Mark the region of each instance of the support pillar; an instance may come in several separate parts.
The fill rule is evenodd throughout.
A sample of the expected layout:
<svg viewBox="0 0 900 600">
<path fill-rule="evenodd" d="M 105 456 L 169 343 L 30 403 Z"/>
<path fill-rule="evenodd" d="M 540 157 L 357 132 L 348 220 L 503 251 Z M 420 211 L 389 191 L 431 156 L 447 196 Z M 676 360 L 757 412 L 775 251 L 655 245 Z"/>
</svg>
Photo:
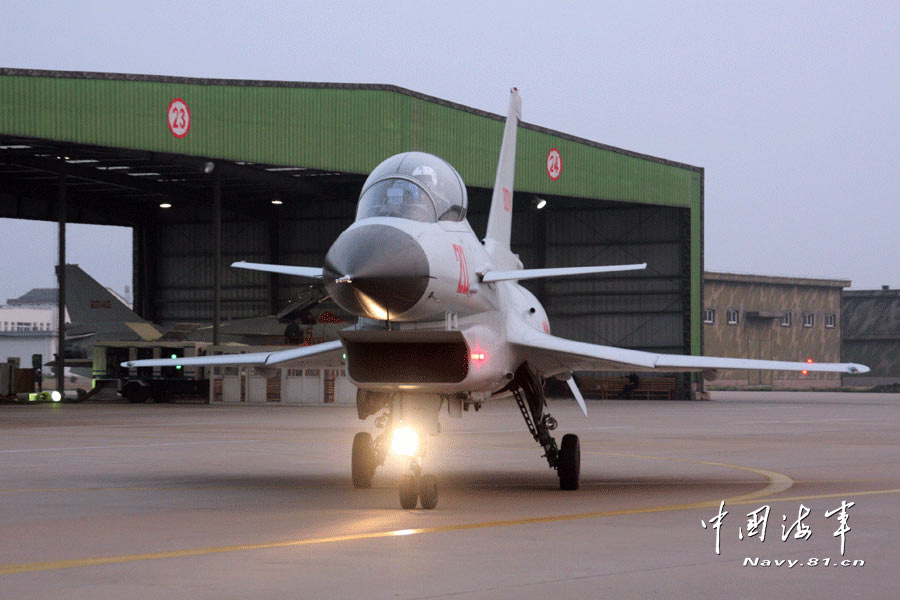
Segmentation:
<svg viewBox="0 0 900 600">
<path fill-rule="evenodd" d="M 58 203 L 58 263 L 57 267 L 58 289 L 57 297 L 58 309 L 58 346 L 56 360 L 56 388 L 64 398 L 65 388 L 65 338 L 66 276 L 65 270 L 66 260 L 66 230 L 67 212 L 66 189 L 66 176 L 62 173 L 59 178 L 57 199 Z"/>
<path fill-rule="evenodd" d="M 222 216 L 221 212 L 222 190 L 221 171 L 216 168 L 214 178 L 214 196 L 213 217 L 214 239 L 214 296 L 213 319 L 213 344 L 216 345 L 220 344 L 221 298 L 221 282 L 222 260 L 221 252 L 222 238 Z"/>
</svg>

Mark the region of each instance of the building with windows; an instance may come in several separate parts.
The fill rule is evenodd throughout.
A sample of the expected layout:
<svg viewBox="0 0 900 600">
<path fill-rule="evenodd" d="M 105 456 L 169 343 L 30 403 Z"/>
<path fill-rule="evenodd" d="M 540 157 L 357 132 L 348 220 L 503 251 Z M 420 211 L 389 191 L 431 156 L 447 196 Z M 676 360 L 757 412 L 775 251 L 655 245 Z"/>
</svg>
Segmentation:
<svg viewBox="0 0 900 600">
<path fill-rule="evenodd" d="M 705 355 L 778 360 L 829 362 L 841 362 L 841 321 L 842 291 L 852 283 L 848 280 L 817 279 L 705 272 L 703 287 L 703 351 Z M 707 381 L 707 387 L 781 388 L 785 389 L 838 387 L 842 384 L 840 374 L 722 370 L 713 381 Z"/>
<path fill-rule="evenodd" d="M 22 365 L 30 365 L 32 354 L 41 354 L 45 362 L 53 357 L 57 347 L 57 315 L 55 306 L 43 304 L 29 305 L 22 303 L 14 303 L 16 299 L 10 299 L 7 306 L 0 306 L 0 362 L 5 362 L 8 358 L 19 357 Z"/>
</svg>

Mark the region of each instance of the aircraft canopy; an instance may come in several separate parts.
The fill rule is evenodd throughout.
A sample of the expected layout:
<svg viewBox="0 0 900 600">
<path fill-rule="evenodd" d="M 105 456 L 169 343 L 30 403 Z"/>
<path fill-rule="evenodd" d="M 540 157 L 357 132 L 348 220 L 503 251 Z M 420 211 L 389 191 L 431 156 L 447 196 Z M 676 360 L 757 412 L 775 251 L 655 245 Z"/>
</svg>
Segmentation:
<svg viewBox="0 0 900 600">
<path fill-rule="evenodd" d="M 356 220 L 372 217 L 396 217 L 425 222 L 450 221 L 463 221 L 467 210 L 467 192 L 461 177 L 450 164 L 436 156 L 421 152 L 407 152 L 390 157 L 378 165 L 369 176 L 363 187 L 357 210 Z"/>
</svg>

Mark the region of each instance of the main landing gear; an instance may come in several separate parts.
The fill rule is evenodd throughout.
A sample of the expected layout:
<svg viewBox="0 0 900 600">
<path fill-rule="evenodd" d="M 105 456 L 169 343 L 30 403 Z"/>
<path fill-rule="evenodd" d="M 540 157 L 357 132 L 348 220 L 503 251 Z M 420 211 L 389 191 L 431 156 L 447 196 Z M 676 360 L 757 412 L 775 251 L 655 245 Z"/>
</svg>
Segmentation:
<svg viewBox="0 0 900 600">
<path fill-rule="evenodd" d="M 544 455 L 550 467 L 557 470 L 561 490 L 577 490 L 579 486 L 580 472 L 580 443 L 577 435 L 569 434 L 563 436 L 561 445 L 557 446 L 555 439 L 550 435 L 550 431 L 555 430 L 558 422 L 545 411 L 546 404 L 541 383 L 538 377 L 529 367 L 527 363 L 523 363 L 516 372 L 512 380 L 507 387 L 513 394 L 528 428 L 533 437 L 544 449 Z"/>
</svg>

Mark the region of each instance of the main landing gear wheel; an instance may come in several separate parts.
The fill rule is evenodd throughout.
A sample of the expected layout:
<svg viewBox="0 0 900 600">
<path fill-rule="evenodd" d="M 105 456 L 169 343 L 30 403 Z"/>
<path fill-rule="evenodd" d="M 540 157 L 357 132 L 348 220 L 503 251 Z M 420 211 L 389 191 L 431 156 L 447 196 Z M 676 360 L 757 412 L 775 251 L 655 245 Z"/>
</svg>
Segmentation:
<svg viewBox="0 0 900 600">
<path fill-rule="evenodd" d="M 375 446 L 372 436 L 366 432 L 360 432 L 355 435 L 353 442 L 351 468 L 353 484 L 355 488 L 370 488 L 377 464 L 376 465 Z"/>
<path fill-rule="evenodd" d="M 431 475 L 424 475 L 420 478 L 419 485 L 419 498 L 422 508 L 428 510 L 434 509 L 437 506 L 438 496 L 437 482 L 435 476 Z"/>
<path fill-rule="evenodd" d="M 577 490 L 579 486 L 580 468 L 580 444 L 578 436 L 574 434 L 566 434 L 562 439 L 558 457 L 558 474 L 560 482 L 560 488 L 563 490 Z"/>
<path fill-rule="evenodd" d="M 401 476 L 399 488 L 399 498 L 402 509 L 410 510 L 416 507 L 419 496 L 419 487 L 416 476 L 412 474 Z"/>
</svg>

